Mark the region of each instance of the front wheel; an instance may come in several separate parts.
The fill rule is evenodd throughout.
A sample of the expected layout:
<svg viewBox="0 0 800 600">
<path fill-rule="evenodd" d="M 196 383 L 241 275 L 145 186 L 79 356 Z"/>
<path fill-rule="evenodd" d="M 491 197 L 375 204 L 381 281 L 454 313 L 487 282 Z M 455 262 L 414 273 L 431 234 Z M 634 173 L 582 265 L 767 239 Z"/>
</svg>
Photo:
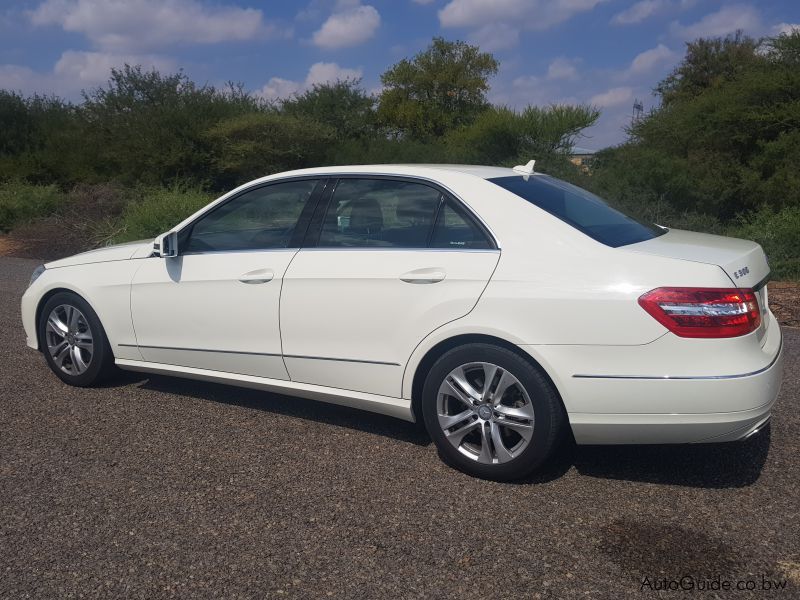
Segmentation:
<svg viewBox="0 0 800 600">
<path fill-rule="evenodd" d="M 431 368 L 423 388 L 422 411 L 426 428 L 446 462 L 471 475 L 492 480 L 511 480 L 525 477 L 546 461 L 552 454 L 565 426 L 564 410 L 556 390 L 541 370 L 517 354 L 505 348 L 488 344 L 470 344 L 447 351 Z"/>
<path fill-rule="evenodd" d="M 89 304 L 82 298 L 74 293 L 64 292 L 53 295 L 42 308 L 39 326 L 39 334 L 40 346 L 51 369 L 63 382 L 74 386 L 85 387 L 98 384 L 114 372 L 114 356 L 99 319 Z"/>
</svg>

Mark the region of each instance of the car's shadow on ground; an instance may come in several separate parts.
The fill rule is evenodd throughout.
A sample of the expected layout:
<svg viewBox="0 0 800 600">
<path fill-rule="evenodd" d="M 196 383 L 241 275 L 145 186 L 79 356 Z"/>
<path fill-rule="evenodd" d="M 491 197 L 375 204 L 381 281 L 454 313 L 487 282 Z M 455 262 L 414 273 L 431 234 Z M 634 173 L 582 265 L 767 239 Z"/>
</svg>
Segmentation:
<svg viewBox="0 0 800 600">
<path fill-rule="evenodd" d="M 544 483 L 560 479 L 573 467 L 582 475 L 598 478 L 706 488 L 736 488 L 751 485 L 758 479 L 769 452 L 771 436 L 768 427 L 747 441 L 720 444 L 676 445 L 578 446 L 570 441 L 565 443 L 550 463 L 530 477 L 514 483 L 521 484 Z M 163 376 L 148 376 L 127 372 L 110 385 L 117 386 L 134 384 L 147 390 L 179 395 L 299 418 L 383 436 L 419 446 L 432 445 L 430 438 L 421 426 L 385 416 L 331 404 L 224 385 Z"/>
<path fill-rule="evenodd" d="M 135 384 L 146 390 L 193 397 L 197 399 L 244 407 L 250 409 L 279 414 L 375 434 L 420 446 L 426 446 L 432 443 L 428 435 L 421 426 L 390 417 L 350 408 L 317 401 L 286 396 L 241 387 L 162 376 L 136 374 L 127 372 L 115 381 L 114 385 L 124 385 Z"/>
<path fill-rule="evenodd" d="M 709 444 L 616 446 L 573 446 L 568 450 L 572 453 L 571 462 L 579 473 L 592 477 L 704 488 L 735 488 L 748 486 L 758 481 L 769 453 L 772 432 L 768 426 L 750 439 L 740 442 Z"/>
</svg>

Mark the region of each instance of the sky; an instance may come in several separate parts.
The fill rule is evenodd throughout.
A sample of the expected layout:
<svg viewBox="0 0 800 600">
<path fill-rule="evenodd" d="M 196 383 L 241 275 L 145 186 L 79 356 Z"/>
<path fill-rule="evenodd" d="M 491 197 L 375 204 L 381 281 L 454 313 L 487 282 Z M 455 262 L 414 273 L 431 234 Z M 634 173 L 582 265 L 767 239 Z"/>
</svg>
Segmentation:
<svg viewBox="0 0 800 600">
<path fill-rule="evenodd" d="M 580 147 L 598 149 L 625 141 L 624 126 L 630 122 L 633 102 L 639 98 L 647 109 L 658 103 L 651 90 L 680 61 L 687 41 L 700 37 L 723 36 L 740 29 L 753 36 L 773 35 L 800 26 L 800 0 L 314 0 L 262 2 L 251 0 L 0 0 L 0 88 L 29 93 L 53 94 L 80 101 L 81 91 L 106 83 L 112 67 L 130 63 L 171 73 L 181 69 L 196 82 L 222 86 L 227 81 L 241 82 L 249 91 L 271 100 L 299 93 L 318 83 L 358 77 L 369 92 L 380 92 L 380 75 L 393 64 L 424 49 L 434 36 L 465 40 L 493 53 L 500 63 L 499 73 L 491 79 L 490 101 L 520 109 L 528 105 L 590 103 L 602 111 L 600 120 L 577 142 Z"/>
</svg>

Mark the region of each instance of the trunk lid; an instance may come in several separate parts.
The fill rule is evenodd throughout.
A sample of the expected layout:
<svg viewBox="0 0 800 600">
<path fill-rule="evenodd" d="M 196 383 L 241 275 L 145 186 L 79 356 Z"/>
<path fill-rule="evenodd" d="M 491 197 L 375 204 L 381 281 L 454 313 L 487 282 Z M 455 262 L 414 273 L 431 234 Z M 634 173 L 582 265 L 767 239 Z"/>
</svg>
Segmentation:
<svg viewBox="0 0 800 600">
<path fill-rule="evenodd" d="M 766 279 L 770 271 L 766 256 L 759 244 L 751 241 L 715 235 L 672 229 L 665 234 L 650 240 L 627 246 L 627 250 L 671 258 L 717 265 L 723 269 L 737 288 L 754 288 Z"/>
</svg>

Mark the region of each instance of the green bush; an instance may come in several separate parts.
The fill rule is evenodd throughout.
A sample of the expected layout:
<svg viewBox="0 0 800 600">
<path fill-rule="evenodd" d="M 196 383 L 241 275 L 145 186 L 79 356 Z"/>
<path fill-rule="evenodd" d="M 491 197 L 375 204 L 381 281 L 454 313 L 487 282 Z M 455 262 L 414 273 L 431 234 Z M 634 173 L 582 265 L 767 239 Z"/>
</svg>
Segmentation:
<svg viewBox="0 0 800 600">
<path fill-rule="evenodd" d="M 170 229 L 190 215 L 209 203 L 214 198 L 209 194 L 201 189 L 175 186 L 171 188 L 154 188 L 144 190 L 139 198 L 129 204 L 117 229 L 118 233 L 113 238 L 113 242 L 120 242 L 152 238 Z"/>
<path fill-rule="evenodd" d="M 49 216 L 55 212 L 64 200 L 65 196 L 55 185 L 42 186 L 13 181 L 0 184 L 0 231 L 6 232 L 17 226 L 31 221 Z"/>
<path fill-rule="evenodd" d="M 773 279 L 800 279 L 800 207 L 788 207 L 774 213 L 768 206 L 764 208 L 730 226 L 725 233 L 729 236 L 753 240 L 759 243 L 763 248 L 769 259 Z"/>
</svg>

